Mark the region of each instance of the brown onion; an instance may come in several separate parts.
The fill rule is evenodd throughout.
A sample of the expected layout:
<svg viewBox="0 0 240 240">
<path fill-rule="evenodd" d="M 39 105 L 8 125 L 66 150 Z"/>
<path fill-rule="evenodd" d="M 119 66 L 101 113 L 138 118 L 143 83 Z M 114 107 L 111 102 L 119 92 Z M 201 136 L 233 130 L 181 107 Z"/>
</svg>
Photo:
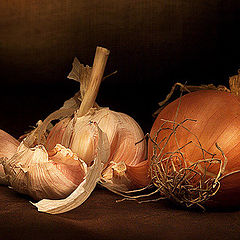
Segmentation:
<svg viewBox="0 0 240 240">
<path fill-rule="evenodd" d="M 229 207 L 236 206 L 240 206 L 240 97 L 234 95 L 230 93 L 214 90 L 203 90 L 187 94 L 169 104 L 160 112 L 151 129 L 149 144 L 149 156 L 151 173 L 153 182 L 159 189 L 161 193 L 183 205 L 187 206 L 198 205 L 206 203 L 215 206 L 224 206 Z"/>
</svg>

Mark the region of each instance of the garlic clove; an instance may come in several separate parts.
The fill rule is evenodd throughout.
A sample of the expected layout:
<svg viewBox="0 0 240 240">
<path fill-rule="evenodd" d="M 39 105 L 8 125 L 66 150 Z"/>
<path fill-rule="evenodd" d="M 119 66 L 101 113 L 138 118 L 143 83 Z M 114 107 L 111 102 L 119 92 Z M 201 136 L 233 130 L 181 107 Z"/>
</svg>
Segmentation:
<svg viewBox="0 0 240 240">
<path fill-rule="evenodd" d="M 2 130 L 0 130 L 0 159 L 6 158 L 8 159 L 12 157 L 17 150 L 18 147 L 20 143 L 13 137 L 4 131 Z M 3 165 L 0 162 L 0 184 L 8 185 L 6 184 L 8 184 L 8 180 L 7 180 Z"/>
<path fill-rule="evenodd" d="M 53 214 L 57 214 L 66 212 L 71 210 L 81 205 L 89 196 L 94 189 L 101 175 L 102 170 L 104 165 L 104 161 L 109 158 L 109 146 L 106 134 L 104 133 L 97 127 L 97 132 L 95 136 L 96 140 L 95 154 L 95 158 L 92 165 L 88 169 L 87 175 L 84 180 L 67 198 L 58 200 L 43 199 L 37 203 L 32 204 L 37 207 L 39 211 L 48 213 Z M 98 126 L 96 124 L 93 125 Z"/>
<path fill-rule="evenodd" d="M 51 162 L 52 160 L 55 165 L 63 174 L 66 177 L 72 182 L 77 185 L 78 185 L 82 182 L 84 177 L 85 177 L 87 171 L 87 167 L 85 163 L 81 160 L 78 159 L 76 155 L 71 150 L 66 148 L 59 144 L 57 144 L 52 150 L 48 152 L 49 159 Z"/>
<path fill-rule="evenodd" d="M 134 188 L 134 185 L 131 180 L 127 174 L 127 166 L 124 162 L 120 162 L 116 163 L 115 162 L 111 162 L 111 165 L 103 171 L 101 176 L 100 183 L 103 186 L 111 190 L 120 191 L 127 191 L 130 189 Z"/>
<path fill-rule="evenodd" d="M 124 192 L 135 189 L 143 187 L 145 187 L 150 184 L 151 180 L 150 181 L 149 168 L 149 164 L 147 160 L 146 160 L 134 166 L 128 165 L 124 162 L 119 162 L 117 163 L 113 162 L 102 172 L 101 181 L 100 180 L 101 185 L 106 187 L 111 190 Z"/>
<path fill-rule="evenodd" d="M 151 180 L 150 177 L 149 168 L 149 164 L 148 160 L 146 160 L 141 162 L 136 165 L 127 165 L 126 174 L 132 181 L 135 185 L 136 186 L 140 187 L 144 187 L 150 184 Z"/>
<path fill-rule="evenodd" d="M 71 120 L 68 125 L 63 135 L 61 142 L 62 145 L 67 146 L 74 152 L 89 166 L 90 166 L 93 161 L 96 157 L 96 132 L 92 127 L 92 121 L 85 117 L 76 117 Z"/>
<path fill-rule="evenodd" d="M 22 141 L 17 151 L 12 158 L 2 162 L 10 185 L 12 188 L 20 193 L 30 195 L 33 199 L 37 200 L 48 197 L 54 199 L 63 198 L 70 194 L 83 180 L 83 179 L 86 174 L 85 162 L 79 160 L 75 154 L 73 154 L 71 150 L 59 145 L 56 146 L 53 155 L 52 151 L 50 157 L 43 145 L 38 145 L 33 148 L 26 147 Z M 65 163 L 64 160 L 68 160 Z"/>
<path fill-rule="evenodd" d="M 51 150 L 52 149 L 55 147 L 56 143 L 60 143 L 63 135 L 67 126 L 69 123 L 71 119 L 70 118 L 66 118 L 56 124 L 52 129 L 49 134 L 47 138 L 45 146 L 47 150 Z"/>
</svg>

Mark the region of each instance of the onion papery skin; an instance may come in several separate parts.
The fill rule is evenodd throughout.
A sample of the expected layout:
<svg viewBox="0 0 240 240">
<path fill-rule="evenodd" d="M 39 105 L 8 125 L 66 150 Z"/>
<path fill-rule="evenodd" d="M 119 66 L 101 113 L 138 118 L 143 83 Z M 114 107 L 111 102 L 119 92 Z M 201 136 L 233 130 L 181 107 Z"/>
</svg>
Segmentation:
<svg viewBox="0 0 240 240">
<path fill-rule="evenodd" d="M 176 151 L 180 147 L 184 147 L 181 149 L 182 157 L 185 159 L 186 167 L 204 158 L 202 149 L 204 149 L 204 157 L 210 158 L 209 152 L 217 155 L 213 157 L 224 160 L 222 153 L 227 157 L 227 163 L 224 171 L 221 175 L 220 182 L 220 188 L 216 195 L 209 199 L 206 204 L 216 207 L 240 207 L 240 173 L 236 173 L 228 176 L 227 175 L 235 171 L 240 171 L 240 98 L 230 93 L 212 90 L 202 90 L 186 94 L 167 105 L 158 115 L 152 127 L 150 134 L 150 138 L 148 146 L 148 157 L 151 166 L 154 156 L 154 146 L 153 139 L 160 147 L 157 151 L 157 155 L 162 149 L 162 155 L 167 156 L 171 153 Z M 171 137 L 164 148 L 162 139 L 169 137 L 171 131 L 167 129 L 159 132 L 157 137 L 157 133 L 164 122 L 164 128 L 172 127 L 174 124 L 168 120 L 175 122 L 175 124 L 185 121 L 176 131 L 175 137 Z M 213 178 L 217 176 L 219 170 L 220 164 L 215 162 L 210 165 L 206 172 L 206 178 Z M 172 159 L 178 172 L 182 166 L 174 157 Z M 197 168 L 204 176 L 204 163 L 199 163 Z M 191 183 L 196 184 L 198 178 L 194 178 Z M 221 151 L 217 149 L 216 144 L 220 147 Z M 194 144 L 188 144 L 191 140 Z M 175 143 L 177 138 L 178 145 Z M 201 148 L 199 146 L 200 142 Z"/>
</svg>

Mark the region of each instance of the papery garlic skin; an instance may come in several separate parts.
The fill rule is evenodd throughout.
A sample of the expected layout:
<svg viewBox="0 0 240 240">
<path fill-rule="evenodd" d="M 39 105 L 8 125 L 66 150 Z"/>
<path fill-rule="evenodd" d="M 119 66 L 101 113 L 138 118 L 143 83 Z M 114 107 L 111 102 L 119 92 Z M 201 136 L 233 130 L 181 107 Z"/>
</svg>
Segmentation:
<svg viewBox="0 0 240 240">
<path fill-rule="evenodd" d="M 48 154 L 44 146 L 38 145 L 33 148 L 29 148 L 24 145 L 23 141 L 12 158 L 2 162 L 10 185 L 13 189 L 21 193 L 31 196 L 33 199 L 38 200 L 45 198 L 56 199 L 63 198 L 67 196 L 76 189 L 78 185 L 82 182 L 86 174 L 86 165 L 83 161 L 79 160 L 75 154 L 74 155 L 70 149 L 67 149 L 59 144 Z"/>
<path fill-rule="evenodd" d="M 0 159 L 5 158 L 9 159 L 10 158 L 15 154 L 20 143 L 13 137 L 4 131 L 2 130 L 0 130 Z M 7 180 L 5 172 L 2 164 L 0 162 L 0 184 L 8 184 L 8 180 Z"/>
<path fill-rule="evenodd" d="M 100 108 L 96 109 L 92 108 L 88 113 L 81 117 L 77 117 L 77 115 L 70 121 L 66 127 L 63 120 L 56 124 L 48 136 L 46 145 L 47 147 L 52 146 L 57 143 L 60 143 L 69 148 L 74 152 L 89 165 L 94 158 L 94 145 L 92 142 L 93 133 L 88 129 L 89 122 L 96 122 L 100 128 L 107 136 L 110 146 L 110 154 L 102 174 L 102 180 L 115 188 L 123 190 L 127 190 L 139 187 L 146 186 L 150 181 L 148 174 L 148 165 L 146 160 L 145 162 L 146 152 L 146 145 L 145 141 L 141 141 L 144 137 L 143 131 L 133 118 L 123 113 L 112 111 L 108 108 Z M 62 132 L 63 128 L 64 130 L 61 141 L 55 132 Z M 121 168 L 120 172 L 116 170 L 116 166 L 125 165 L 126 167 Z M 141 171 L 137 170 L 140 163 L 142 169 Z M 131 167 L 132 171 L 128 171 Z M 136 169 L 135 174 L 133 169 Z"/>
</svg>

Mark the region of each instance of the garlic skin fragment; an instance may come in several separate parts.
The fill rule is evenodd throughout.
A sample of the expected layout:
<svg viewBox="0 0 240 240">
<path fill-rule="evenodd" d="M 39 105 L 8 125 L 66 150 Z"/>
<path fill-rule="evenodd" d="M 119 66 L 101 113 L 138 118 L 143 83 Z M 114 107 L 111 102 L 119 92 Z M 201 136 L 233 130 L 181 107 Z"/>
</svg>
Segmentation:
<svg viewBox="0 0 240 240">
<path fill-rule="evenodd" d="M 67 149 L 59 144 L 55 146 L 53 150 L 48 153 L 43 145 L 38 145 L 32 148 L 29 148 L 25 146 L 23 141 L 18 148 L 17 151 L 11 159 L 3 160 L 2 163 L 8 179 L 10 186 L 17 192 L 31 196 L 33 199 L 38 200 L 45 198 L 56 199 L 63 198 L 67 196 L 76 189 L 78 185 L 82 182 L 86 174 L 86 166 L 84 162 L 78 159 L 76 155 L 69 149 Z"/>
<path fill-rule="evenodd" d="M 11 135 L 0 129 L 0 159 L 4 159 L 5 158 L 10 159 L 15 153 L 20 143 L 13 137 Z M 0 161 L 0 184 L 8 185 L 6 184 L 8 184 L 8 180 L 7 180 L 3 165 L 2 165 Z"/>
<path fill-rule="evenodd" d="M 49 149 L 57 143 L 60 143 L 69 148 L 74 152 L 89 165 L 90 165 L 94 158 L 94 145 L 91 141 L 93 134 L 88 128 L 88 124 L 92 121 L 97 123 L 100 128 L 107 136 L 110 146 L 110 155 L 104 167 L 101 179 L 102 184 L 115 189 L 123 190 L 123 191 L 145 186 L 150 183 L 150 179 L 148 175 L 148 164 L 146 160 L 146 141 L 141 141 L 144 137 L 143 131 L 133 118 L 125 114 L 109 110 L 109 108 L 91 108 L 88 113 L 81 117 L 77 117 L 77 112 L 66 128 L 66 120 L 61 121 L 53 127 L 47 139 L 46 146 Z M 62 133 L 62 139 L 58 138 Z M 140 141 L 140 143 L 135 144 Z"/>
</svg>

